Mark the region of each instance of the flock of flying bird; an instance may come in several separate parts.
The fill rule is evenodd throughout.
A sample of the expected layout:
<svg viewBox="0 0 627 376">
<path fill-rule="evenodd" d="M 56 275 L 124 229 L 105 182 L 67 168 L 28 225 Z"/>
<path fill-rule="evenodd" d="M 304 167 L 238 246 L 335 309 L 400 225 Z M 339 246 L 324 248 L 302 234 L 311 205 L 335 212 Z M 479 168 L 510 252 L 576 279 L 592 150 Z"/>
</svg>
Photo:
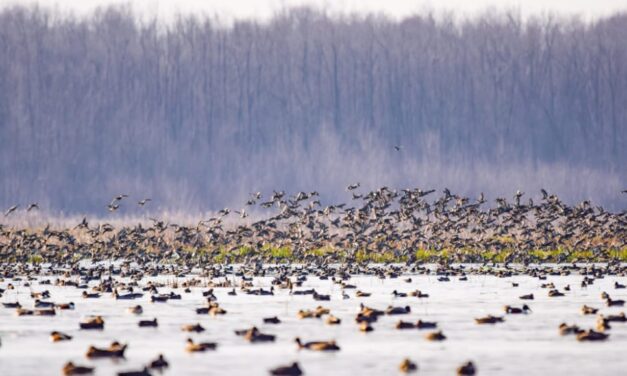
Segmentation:
<svg viewBox="0 0 627 376">
<path fill-rule="evenodd" d="M 38 252 L 43 258 L 85 256 L 100 258 L 121 257 L 160 258 L 173 257 L 182 261 L 198 260 L 205 261 L 216 255 L 244 255 L 246 261 L 274 261 L 272 254 L 263 250 L 288 247 L 293 260 L 304 261 L 322 257 L 328 261 L 356 261 L 358 254 L 376 255 L 383 254 L 392 255 L 394 260 L 416 261 L 416 250 L 445 251 L 451 261 L 476 262 L 493 261 L 502 250 L 507 252 L 504 262 L 538 262 L 532 250 L 560 250 L 557 262 L 570 261 L 577 251 L 591 252 L 596 260 L 607 260 L 610 251 L 622 251 L 627 245 L 627 211 L 612 213 L 587 201 L 571 207 L 543 189 L 539 199 L 525 198 L 525 193 L 517 191 L 511 201 L 498 197 L 490 208 L 483 194 L 475 199 L 461 196 L 444 189 L 443 194 L 430 201 L 436 190 L 406 189 L 398 191 L 385 187 L 359 194 L 360 183 L 346 187 L 352 198 L 352 205 L 344 203 L 322 206 L 317 192 L 299 192 L 292 196 L 275 191 L 265 200 L 260 192 L 252 194 L 241 210 L 222 209 L 213 216 L 194 225 L 180 225 L 153 218 L 150 226 L 140 224 L 116 228 L 105 222 L 91 227 L 86 217 L 74 228 L 54 229 L 49 226 L 43 229 L 17 228 L 0 224 L 0 255 L 16 257 L 16 261 L 22 261 Z M 115 196 L 107 208 L 116 212 L 127 194 Z M 18 206 L 12 206 L 4 215 L 14 213 Z M 151 200 L 147 198 L 137 202 L 141 207 Z M 31 204 L 27 210 L 37 209 L 37 204 Z"/>
</svg>

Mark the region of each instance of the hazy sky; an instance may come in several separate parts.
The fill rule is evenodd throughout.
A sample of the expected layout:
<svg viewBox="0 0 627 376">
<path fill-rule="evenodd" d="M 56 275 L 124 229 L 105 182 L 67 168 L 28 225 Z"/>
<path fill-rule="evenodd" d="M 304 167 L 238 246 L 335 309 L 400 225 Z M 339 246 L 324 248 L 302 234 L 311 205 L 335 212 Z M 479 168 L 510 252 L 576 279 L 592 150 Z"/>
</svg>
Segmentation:
<svg viewBox="0 0 627 376">
<path fill-rule="evenodd" d="M 358 11 L 363 12 L 383 12 L 394 17 L 398 17 L 427 10 L 444 11 L 451 10 L 460 11 L 471 16 L 488 8 L 505 9 L 517 9 L 524 15 L 551 12 L 566 15 L 578 15 L 587 20 L 607 15 L 616 11 L 627 11 L 627 0 L 416 0 L 412 1 L 408 0 L 135 0 L 131 1 L 125 0 L 0 0 L 0 6 L 37 3 L 48 7 L 51 6 L 81 14 L 87 13 L 101 5 L 132 3 L 133 8 L 148 16 L 168 17 L 178 13 L 199 13 L 216 14 L 221 16 L 243 18 L 257 17 L 266 18 L 285 7 L 304 5 L 312 5 L 336 12 Z"/>
</svg>

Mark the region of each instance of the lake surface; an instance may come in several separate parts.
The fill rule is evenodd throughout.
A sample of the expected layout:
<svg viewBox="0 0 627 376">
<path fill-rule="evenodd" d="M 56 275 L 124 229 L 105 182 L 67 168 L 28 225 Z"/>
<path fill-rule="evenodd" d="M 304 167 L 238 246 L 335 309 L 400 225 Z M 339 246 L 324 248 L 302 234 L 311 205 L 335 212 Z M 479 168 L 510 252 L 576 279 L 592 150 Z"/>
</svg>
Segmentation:
<svg viewBox="0 0 627 376">
<path fill-rule="evenodd" d="M 331 302 L 315 302 L 310 295 L 294 296 L 286 290 L 275 290 L 275 296 L 251 296 L 238 292 L 238 296 L 229 296 L 227 288 L 214 288 L 219 304 L 229 313 L 216 317 L 195 314 L 195 308 L 207 305 L 202 293 L 208 288 L 192 288 L 192 293 L 184 293 L 182 288 L 174 289 L 184 298 L 163 303 L 151 303 L 149 293 L 134 301 L 116 300 L 108 294 L 99 299 L 82 299 L 82 290 L 72 287 L 42 286 L 33 283 L 31 287 L 22 286 L 23 282 L 14 282 L 16 289 L 6 291 L 0 302 L 18 301 L 26 308 L 32 308 L 31 291 L 49 290 L 55 303 L 74 301 L 76 310 L 58 311 L 55 317 L 18 317 L 13 309 L 0 308 L 0 375 L 40 375 L 59 374 L 66 361 L 96 367 L 95 375 L 111 375 L 120 371 L 138 370 L 162 352 L 171 365 L 164 375 L 268 375 L 268 369 L 298 361 L 306 375 L 397 375 L 400 362 L 407 357 L 418 364 L 420 375 L 451 375 L 464 361 L 473 360 L 480 375 L 623 375 L 627 367 L 627 323 L 612 323 L 609 340 L 597 343 L 578 343 L 574 336 L 561 336 L 558 331 L 559 323 L 578 324 L 582 329 L 595 328 L 596 315 L 583 316 L 579 311 L 583 303 L 598 308 L 604 314 L 619 314 L 624 308 L 606 307 L 599 294 L 605 290 L 615 299 L 625 299 L 627 290 L 614 290 L 614 281 L 625 283 L 625 277 L 606 277 L 585 288 L 580 287 L 582 276 L 550 276 L 544 281 L 528 276 L 500 277 L 469 274 L 467 282 L 452 278 L 450 282 L 439 282 L 435 275 L 407 275 L 394 279 L 383 279 L 365 275 L 352 277 L 349 282 L 361 290 L 372 293 L 369 298 L 355 298 L 355 290 L 344 290 L 351 298 L 343 300 L 341 287 L 331 281 L 310 276 L 301 289 L 315 287 L 319 293 L 331 295 Z M 370 333 L 360 333 L 354 319 L 360 303 L 383 310 L 390 305 L 412 307 L 409 315 L 381 316 Z M 125 360 L 89 360 L 84 356 L 88 346 L 106 347 L 114 340 L 129 344 Z M 400 319 L 414 322 L 419 319 L 436 322 L 448 339 L 442 342 L 429 342 L 424 337 L 426 330 L 396 330 L 395 323 Z M 521 306 L 526 302 L 534 312 L 524 315 L 506 315 L 504 323 L 493 325 L 476 325 L 474 318 L 490 314 L 502 316 L 504 305 Z M 335 339 L 342 350 L 335 353 L 322 353 L 297 349 L 293 339 L 298 336 L 304 341 Z M 329 308 L 334 315 L 342 319 L 341 325 L 327 325 L 323 319 L 297 319 L 297 310 L 312 309 L 320 305 Z M 245 329 L 254 325 L 263 332 L 277 335 L 276 343 L 252 344 L 233 333 L 234 329 Z M 218 349 L 213 352 L 190 354 L 185 351 L 185 341 L 189 336 L 197 341 L 218 342 Z M 90 315 L 102 315 L 106 323 L 103 331 L 81 331 L 78 327 L 79 320 Z M 564 297 L 550 298 L 540 284 L 553 282 L 561 292 L 567 284 L 572 288 Z M 431 295 L 426 299 L 393 297 L 392 290 L 408 292 L 416 289 Z M 75 336 L 71 342 L 51 343 L 48 335 L 53 329 Z M 181 332 L 181 325 L 199 323 L 207 330 L 200 334 Z M 137 321 L 157 317 L 159 328 L 138 328 Z M 254 286 L 270 289 L 271 277 L 255 277 Z M 127 307 L 142 304 L 145 313 L 138 316 L 127 313 Z M 262 324 L 262 317 L 276 316 L 283 320 L 279 325 Z M 533 292 L 536 300 L 522 301 L 518 296 Z M 0 282 L 0 288 L 6 288 L 11 279 Z M 164 276 L 156 280 L 175 280 L 173 276 Z M 167 293 L 173 289 L 162 288 L 159 293 Z M 411 284 L 403 280 L 412 277 Z"/>
</svg>

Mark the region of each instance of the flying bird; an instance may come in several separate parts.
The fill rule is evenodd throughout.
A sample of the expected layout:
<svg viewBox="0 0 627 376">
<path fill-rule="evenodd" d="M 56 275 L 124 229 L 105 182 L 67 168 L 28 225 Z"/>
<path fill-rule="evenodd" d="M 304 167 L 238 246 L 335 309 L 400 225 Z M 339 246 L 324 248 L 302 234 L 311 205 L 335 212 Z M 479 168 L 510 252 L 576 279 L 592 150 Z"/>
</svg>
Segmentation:
<svg viewBox="0 0 627 376">
<path fill-rule="evenodd" d="M 400 151 L 401 150 L 401 146 L 397 145 L 395 145 L 394 148 L 396 151 Z"/>
<path fill-rule="evenodd" d="M 4 216 L 6 217 L 17 210 L 19 206 L 20 205 L 15 205 L 11 207 L 5 212 Z"/>
<path fill-rule="evenodd" d="M 27 211 L 28 212 L 29 212 L 34 209 L 40 210 L 39 209 L 38 203 L 32 203 L 28 206 Z"/>
<path fill-rule="evenodd" d="M 146 198 L 142 199 L 142 200 L 138 202 L 138 205 L 143 206 L 147 203 L 153 200 L 150 199 L 152 198 Z"/>
</svg>

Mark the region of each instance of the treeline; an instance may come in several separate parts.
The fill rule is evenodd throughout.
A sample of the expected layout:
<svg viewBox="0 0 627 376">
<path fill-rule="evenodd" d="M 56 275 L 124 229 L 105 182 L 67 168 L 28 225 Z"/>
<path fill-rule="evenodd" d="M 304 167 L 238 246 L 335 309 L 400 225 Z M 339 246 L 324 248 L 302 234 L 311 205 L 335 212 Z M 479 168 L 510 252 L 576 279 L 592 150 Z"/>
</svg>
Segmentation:
<svg viewBox="0 0 627 376">
<path fill-rule="evenodd" d="M 141 22 L 125 8 L 104 8 L 88 18 L 75 18 L 36 8 L 5 8 L 0 14 L 0 205 L 38 201 L 51 211 L 101 212 L 112 195 L 122 193 L 153 197 L 161 208 L 214 209 L 241 199 L 251 190 L 316 189 L 335 197 L 352 180 L 375 186 L 386 184 L 452 188 L 466 194 L 510 194 L 518 188 L 533 190 L 543 186 L 574 201 L 591 198 L 614 207 L 625 204 L 619 193 L 627 179 L 627 15 L 621 14 L 589 24 L 550 16 L 525 20 L 513 14 L 494 14 L 464 21 L 422 14 L 396 21 L 380 16 L 330 16 L 312 9 L 288 9 L 268 22 L 240 21 L 225 28 L 213 19 L 185 16 L 173 23 Z"/>
</svg>

